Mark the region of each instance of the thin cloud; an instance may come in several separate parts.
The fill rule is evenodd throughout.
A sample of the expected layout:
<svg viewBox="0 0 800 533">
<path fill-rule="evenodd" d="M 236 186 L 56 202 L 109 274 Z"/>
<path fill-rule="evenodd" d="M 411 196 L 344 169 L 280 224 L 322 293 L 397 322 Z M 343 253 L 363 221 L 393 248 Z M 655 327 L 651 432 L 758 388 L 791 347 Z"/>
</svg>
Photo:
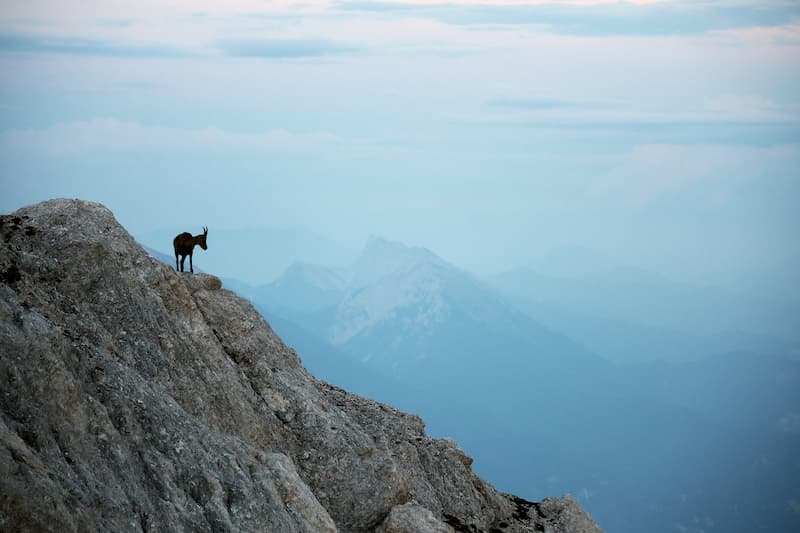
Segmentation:
<svg viewBox="0 0 800 533">
<path fill-rule="evenodd" d="M 638 110 L 622 102 L 544 97 L 520 98 L 499 98 L 486 101 L 487 106 L 498 111 L 529 111 L 525 113 L 496 113 L 489 116 L 490 120 L 512 124 L 540 124 L 561 125 L 565 127 L 607 127 L 615 125 L 629 126 L 716 125 L 790 126 L 796 129 L 800 126 L 800 108 L 794 104 L 779 104 L 763 97 L 751 95 L 724 94 L 706 101 L 704 105 L 696 110 L 671 113 Z"/>
<path fill-rule="evenodd" d="M 609 102 L 563 99 L 555 98 L 498 98 L 487 101 L 487 103 L 490 107 L 520 109 L 541 110 L 573 109 L 590 110 L 601 110 L 614 108 L 617 104 Z"/>
<path fill-rule="evenodd" d="M 308 39 L 298 38 L 276 39 L 263 39 L 254 38 L 248 39 L 222 40 L 217 45 L 224 54 L 234 57 L 273 58 L 277 59 L 310 58 L 351 54 L 362 52 L 363 48 L 349 43 L 325 39 Z"/>
<path fill-rule="evenodd" d="M 176 58 L 210 54 L 216 51 L 231 57 L 254 58 L 292 59 L 315 58 L 351 54 L 362 52 L 365 48 L 352 44 L 333 40 L 308 38 L 262 39 L 257 38 L 221 40 L 204 47 L 191 49 L 161 44 L 139 43 L 60 35 L 50 35 L 19 32 L 0 32 L 0 54 L 53 54 L 110 57 L 117 58 Z"/>
<path fill-rule="evenodd" d="M 624 2 L 588 4 L 558 3 L 516 4 L 462 3 L 423 4 L 411 2 L 382 2 L 344 1 L 337 4 L 338 9 L 379 13 L 389 16 L 408 16 L 429 18 L 456 25 L 513 26 L 526 25 L 540 27 L 559 34 L 604 36 L 613 35 L 689 35 L 722 30 L 751 27 L 771 27 L 789 24 L 800 16 L 800 4 L 779 2 L 767 3 L 745 2 L 688 2 L 684 1 L 644 3 Z"/>
<path fill-rule="evenodd" d="M 26 33 L 0 33 L 0 54 L 57 54 L 114 57 L 136 57 L 159 58 L 178 57 L 190 55 L 187 51 L 176 47 L 158 44 L 138 44 L 71 36 L 45 35 Z"/>
<path fill-rule="evenodd" d="M 630 143 L 674 143 L 691 144 L 712 142 L 721 144 L 767 146 L 800 142 L 800 110 L 794 105 L 781 105 L 766 99 L 753 96 L 726 95 L 710 100 L 698 109 L 679 112 L 648 111 L 620 102 L 557 98 L 506 98 L 487 101 L 485 113 L 468 117 L 451 117 L 454 122 L 468 126 L 526 130 L 531 134 L 565 135 L 573 138 L 613 139 Z"/>
<path fill-rule="evenodd" d="M 344 138 L 328 132 L 297 133 L 278 128 L 262 132 L 252 133 L 233 132 L 213 126 L 192 129 L 161 126 L 151 126 L 109 118 L 55 124 L 43 129 L 13 129 L 0 133 L 0 148 L 10 153 L 33 153 L 45 155 L 68 155 L 109 152 L 174 153 L 305 153 L 349 155 L 368 155 L 384 150 L 375 143 L 354 139 Z"/>
<path fill-rule="evenodd" d="M 124 28 L 129 27 L 135 22 L 131 19 L 113 18 L 109 18 L 107 19 L 100 19 L 96 21 L 96 24 L 101 27 L 112 28 Z"/>
<path fill-rule="evenodd" d="M 795 168 L 800 160 L 800 145 L 790 144 L 766 147 L 737 147 L 709 144 L 682 145 L 660 144 L 643 144 L 635 147 L 620 162 L 605 175 L 597 177 L 587 192 L 585 200 L 588 204 L 609 199 L 634 207 L 644 209 L 661 202 L 678 199 L 682 207 L 693 203 L 722 205 L 741 202 L 741 197 L 737 197 L 736 190 L 747 184 L 758 183 L 768 179 L 774 183 L 782 182 L 796 192 L 798 183 L 790 169 Z"/>
</svg>

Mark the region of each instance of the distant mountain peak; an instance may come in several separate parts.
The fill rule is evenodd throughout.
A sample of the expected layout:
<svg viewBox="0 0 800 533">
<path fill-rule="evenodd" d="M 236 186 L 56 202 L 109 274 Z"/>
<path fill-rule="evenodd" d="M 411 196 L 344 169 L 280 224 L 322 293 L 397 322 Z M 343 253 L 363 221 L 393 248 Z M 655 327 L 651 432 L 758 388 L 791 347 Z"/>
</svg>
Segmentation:
<svg viewBox="0 0 800 533">
<path fill-rule="evenodd" d="M 328 290 L 344 290 L 345 284 L 344 278 L 331 268 L 301 261 L 296 261 L 289 266 L 281 277 L 274 282 L 275 287 L 296 282 L 301 280 L 305 283 L 318 288 Z"/>
<path fill-rule="evenodd" d="M 391 241 L 379 236 L 371 235 L 368 239 L 362 251 L 351 270 L 351 284 L 355 287 L 362 287 L 367 286 L 388 276 L 410 271 L 423 264 L 430 264 L 451 268 L 451 265 L 426 248 L 409 246 L 396 241 Z"/>
<path fill-rule="evenodd" d="M 350 291 L 338 305 L 336 311 L 336 323 L 329 333 L 329 341 L 336 345 L 343 344 L 354 337 L 383 322 L 395 318 L 404 311 L 414 317 L 415 328 L 423 330 L 443 321 L 448 313 L 448 306 L 442 294 L 443 288 L 443 281 L 438 271 L 440 266 L 429 263 L 413 264 L 409 269 L 382 277 L 376 282 L 368 286 Z"/>
<path fill-rule="evenodd" d="M 401 242 L 390 240 L 378 235 L 370 235 L 362 252 L 362 257 L 366 255 L 383 254 L 395 254 L 401 256 L 423 258 L 444 263 L 444 261 L 431 251 L 423 247 L 407 245 Z"/>
</svg>

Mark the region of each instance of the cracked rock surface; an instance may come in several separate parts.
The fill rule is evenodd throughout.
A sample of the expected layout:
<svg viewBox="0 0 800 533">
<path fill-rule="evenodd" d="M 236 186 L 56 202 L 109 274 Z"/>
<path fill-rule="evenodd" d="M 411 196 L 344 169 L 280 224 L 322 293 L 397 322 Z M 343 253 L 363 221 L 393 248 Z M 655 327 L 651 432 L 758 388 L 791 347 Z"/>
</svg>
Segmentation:
<svg viewBox="0 0 800 533">
<path fill-rule="evenodd" d="M 575 500 L 568 497 L 533 503 L 500 493 L 472 472 L 470 459 L 453 441 L 428 438 L 421 419 L 316 380 L 247 301 L 224 289 L 216 276 L 175 272 L 146 253 L 102 205 L 78 200 L 51 200 L 0 217 L 0 531 L 177 531 L 384 532 L 497 531 L 602 532 Z"/>
</svg>

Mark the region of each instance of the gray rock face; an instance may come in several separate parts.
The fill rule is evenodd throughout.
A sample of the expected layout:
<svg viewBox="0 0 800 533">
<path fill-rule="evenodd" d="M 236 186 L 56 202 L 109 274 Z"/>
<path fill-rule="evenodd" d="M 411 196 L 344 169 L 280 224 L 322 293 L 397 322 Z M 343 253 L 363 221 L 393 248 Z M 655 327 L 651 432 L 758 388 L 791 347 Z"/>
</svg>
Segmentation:
<svg viewBox="0 0 800 533">
<path fill-rule="evenodd" d="M 377 533 L 451 533 L 455 530 L 435 518 L 432 512 L 425 508 L 413 503 L 408 503 L 393 507 L 390 513 L 384 521 L 376 530 Z"/>
<path fill-rule="evenodd" d="M 471 460 L 453 441 L 428 438 L 421 419 L 316 380 L 248 302 L 223 289 L 217 277 L 176 272 L 148 255 L 101 205 L 75 200 L 52 200 L 0 218 L 0 531 L 265 531 L 286 532 L 365 531 L 602 531 L 572 498 L 532 503 L 499 493 L 471 471 Z"/>
</svg>

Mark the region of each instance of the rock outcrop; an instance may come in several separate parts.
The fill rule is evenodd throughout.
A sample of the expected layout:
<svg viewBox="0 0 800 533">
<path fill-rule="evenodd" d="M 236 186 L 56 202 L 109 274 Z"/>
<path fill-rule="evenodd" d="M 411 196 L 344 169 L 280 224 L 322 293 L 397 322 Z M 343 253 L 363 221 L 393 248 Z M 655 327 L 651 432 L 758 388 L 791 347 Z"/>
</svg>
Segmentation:
<svg viewBox="0 0 800 533">
<path fill-rule="evenodd" d="M 454 442 L 427 437 L 422 419 L 349 393 L 309 375 L 297 354 L 282 342 L 247 301 L 222 288 L 218 277 L 177 273 L 145 252 L 102 205 L 76 200 L 52 200 L 0 217 L 0 531 L 254 531 L 299 532 L 353 531 L 419 532 L 460 531 L 602 531 L 571 497 L 533 503 L 500 493 L 472 472 L 470 459 Z"/>
</svg>

